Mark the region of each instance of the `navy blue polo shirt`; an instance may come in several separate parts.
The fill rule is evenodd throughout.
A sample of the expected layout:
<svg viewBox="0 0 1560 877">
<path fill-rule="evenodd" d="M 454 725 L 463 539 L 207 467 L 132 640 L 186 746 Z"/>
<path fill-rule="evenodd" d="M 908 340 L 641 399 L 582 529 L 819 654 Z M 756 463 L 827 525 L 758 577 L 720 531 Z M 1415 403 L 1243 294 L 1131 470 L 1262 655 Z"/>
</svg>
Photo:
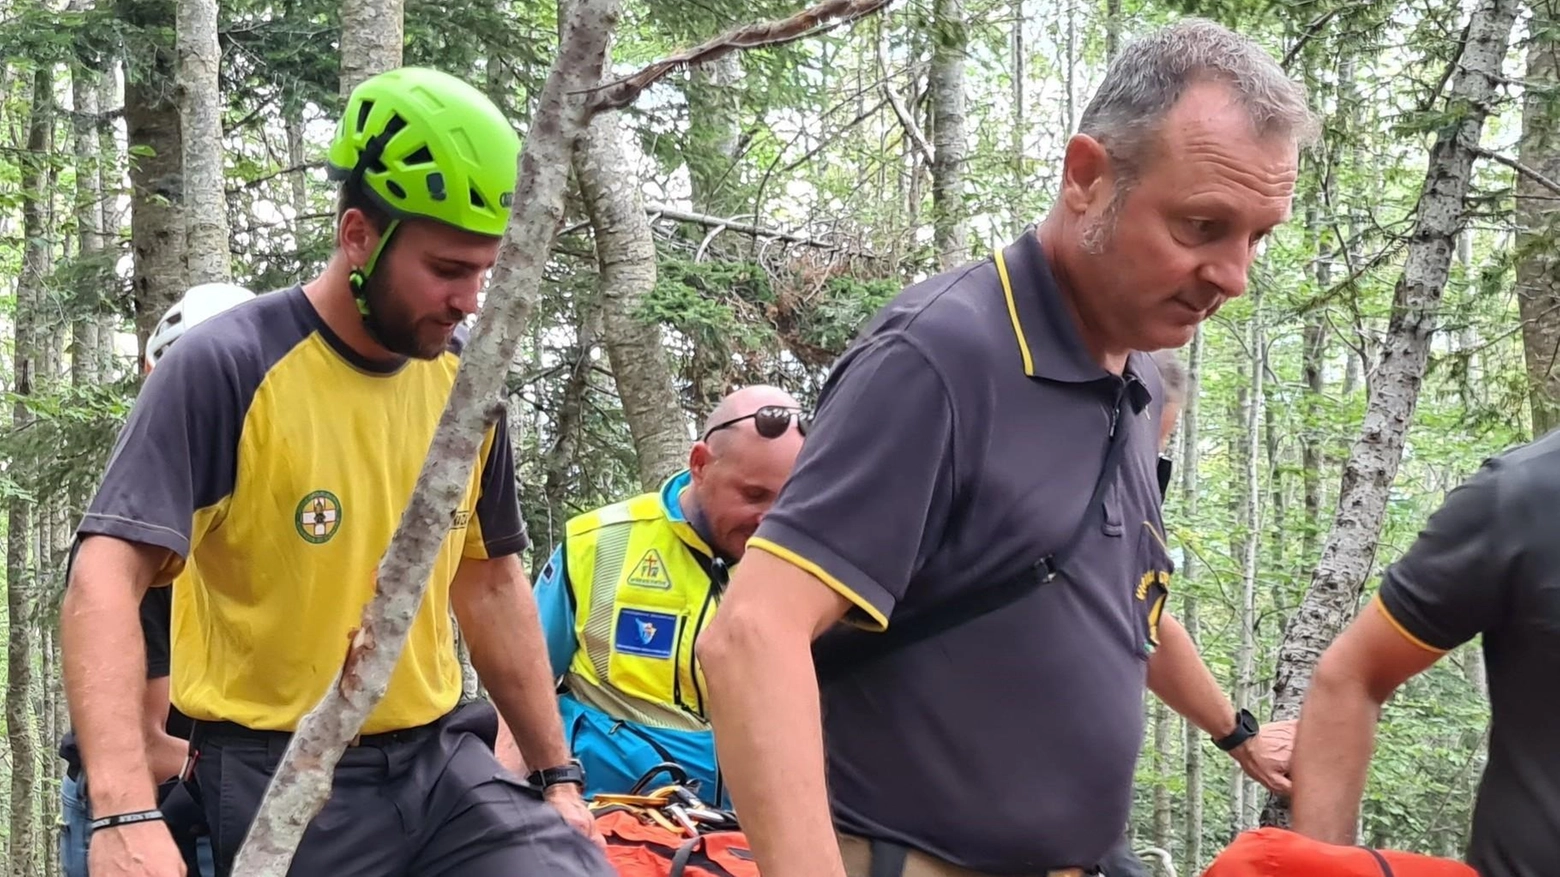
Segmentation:
<svg viewBox="0 0 1560 877">
<path fill-rule="evenodd" d="M 832 371 L 793 474 L 750 544 L 808 570 L 851 602 L 850 622 L 826 637 L 864 637 L 951 595 L 993 585 L 1061 547 L 1082 518 L 1104 460 L 1112 412 L 1121 399 L 1128 444 L 1114 485 L 1064 575 L 1017 603 L 887 657 L 822 688 L 829 787 L 837 826 L 848 833 L 896 841 L 962 866 L 991 873 L 1031 873 L 1049 868 L 1093 866 L 1119 837 L 1129 814 L 1133 773 L 1142 737 L 1146 662 L 1170 569 L 1163 536 L 1156 472 L 1160 382 L 1149 356 L 1133 353 L 1122 376 L 1108 373 L 1089 356 L 1032 228 L 1003 251 L 1012 291 L 1006 293 L 992 258 L 968 265 L 907 288 L 877 315 Z"/>
</svg>

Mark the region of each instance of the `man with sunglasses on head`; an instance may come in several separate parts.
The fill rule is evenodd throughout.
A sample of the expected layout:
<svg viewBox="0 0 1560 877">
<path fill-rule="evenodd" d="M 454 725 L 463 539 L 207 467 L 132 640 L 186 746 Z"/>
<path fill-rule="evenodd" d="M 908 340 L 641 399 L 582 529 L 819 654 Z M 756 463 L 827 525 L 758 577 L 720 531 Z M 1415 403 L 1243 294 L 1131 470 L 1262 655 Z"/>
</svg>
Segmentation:
<svg viewBox="0 0 1560 877">
<path fill-rule="evenodd" d="M 752 386 L 732 392 L 718 405 L 690 450 L 687 468 L 668 479 L 660 489 L 579 515 L 567 523 L 564 536 L 538 578 L 535 593 L 555 679 L 559 679 L 560 711 L 570 747 L 585 770 L 587 796 L 600 791 L 627 792 L 645 772 L 664 762 L 677 763 L 715 799 L 721 799 L 712 737 L 705 713 L 705 685 L 694 655 L 696 643 L 715 615 L 731 568 L 743 557 L 748 541 L 786 481 L 802 444 L 808 420 L 792 395 L 770 386 Z"/>
</svg>

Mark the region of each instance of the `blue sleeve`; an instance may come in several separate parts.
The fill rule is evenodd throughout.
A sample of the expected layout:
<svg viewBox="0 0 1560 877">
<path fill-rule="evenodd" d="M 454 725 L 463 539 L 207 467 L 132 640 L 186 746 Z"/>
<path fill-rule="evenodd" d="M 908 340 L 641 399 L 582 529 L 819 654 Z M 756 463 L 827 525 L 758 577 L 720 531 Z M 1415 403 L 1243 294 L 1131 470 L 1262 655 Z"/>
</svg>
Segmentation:
<svg viewBox="0 0 1560 877">
<path fill-rule="evenodd" d="M 553 553 L 539 575 L 534 588 L 534 596 L 554 678 L 558 679 L 567 671 L 577 646 L 574 611 L 567 579 L 563 549 L 561 544 Z"/>
</svg>

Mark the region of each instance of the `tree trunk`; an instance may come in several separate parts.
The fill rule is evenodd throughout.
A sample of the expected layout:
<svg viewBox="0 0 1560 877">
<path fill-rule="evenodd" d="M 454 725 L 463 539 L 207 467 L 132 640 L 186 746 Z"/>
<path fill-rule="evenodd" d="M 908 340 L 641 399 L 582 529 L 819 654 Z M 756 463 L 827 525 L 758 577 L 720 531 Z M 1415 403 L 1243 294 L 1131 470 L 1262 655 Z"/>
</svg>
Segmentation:
<svg viewBox="0 0 1560 877">
<path fill-rule="evenodd" d="M 329 796 L 334 769 L 344 749 L 385 692 L 455 508 L 474 467 L 485 431 L 503 412 L 500 392 L 537 296 L 542 274 L 562 217 L 565 186 L 575 143 L 588 125 L 591 90 L 601 81 L 607 47 L 618 16 L 618 0 L 577 0 L 565 21 L 555 64 L 541 93 L 521 158 L 513 215 L 508 225 L 486 303 L 467 344 L 451 392 L 408 506 L 376 573 L 376 592 L 362 614 L 363 624 L 354 634 L 342 669 L 322 700 L 302 719 L 272 779 L 233 869 L 233 877 L 285 877 L 303 832 Z"/>
<path fill-rule="evenodd" d="M 1323 453 L 1323 428 L 1321 424 L 1321 404 L 1325 390 L 1324 368 L 1327 336 L 1323 314 L 1319 306 L 1306 315 L 1302 330 L 1302 409 L 1301 455 L 1304 520 L 1300 559 L 1300 563 L 1307 568 L 1314 562 L 1321 508 Z M 1330 287 L 1330 261 L 1318 255 L 1315 269 L 1319 290 Z"/>
<path fill-rule="evenodd" d="M 102 270 L 104 279 L 101 290 L 118 289 L 120 284 L 110 270 L 121 254 L 121 237 L 125 215 L 118 206 L 119 199 L 125 195 L 124 180 L 126 174 L 121 156 L 115 121 L 102 121 L 97 128 L 98 143 L 96 171 L 101 199 L 99 206 L 102 219 L 101 242 L 106 254 Z M 115 350 L 114 344 L 115 318 L 107 311 L 98 313 L 98 374 L 107 378 L 113 369 Z M 97 84 L 97 104 L 101 113 L 121 105 L 120 92 L 114 73 L 119 66 L 117 59 L 106 64 L 104 73 Z"/>
<path fill-rule="evenodd" d="M 402 66 L 403 28 L 403 0 L 344 0 L 341 6 L 341 21 L 339 89 L 344 100 L 358 84 L 375 75 Z"/>
<path fill-rule="evenodd" d="M 622 147 L 621 115 L 610 112 L 594 118 L 574 155 L 574 169 L 594 231 L 603 334 L 620 400 L 635 447 L 641 485 L 651 491 L 685 465 L 689 437 L 681 411 L 680 398 L 663 345 L 660 325 L 638 316 L 646 296 L 654 289 L 657 273 L 656 252 L 638 178 Z"/>
<path fill-rule="evenodd" d="M 299 169 L 304 165 L 306 148 L 303 129 L 302 112 L 300 108 L 291 108 L 287 112 L 284 122 L 289 167 Z M 295 170 L 290 176 L 290 188 L 291 206 L 296 218 L 308 213 L 307 177 L 304 170 Z"/>
<path fill-rule="evenodd" d="M 1064 114 L 1065 130 L 1070 133 L 1074 131 L 1077 119 L 1076 100 L 1077 95 L 1076 72 L 1078 61 L 1076 38 L 1076 0 L 1067 0 L 1064 16 L 1064 25 L 1065 35 L 1063 51 L 1064 99 Z"/>
<path fill-rule="evenodd" d="M 178 33 L 180 118 L 183 137 L 184 216 L 186 232 L 186 275 L 189 285 L 230 280 L 231 270 L 223 157 L 222 101 L 219 92 L 220 51 L 217 38 L 218 18 L 217 0 L 178 0 Z"/>
<path fill-rule="evenodd" d="M 1264 388 L 1263 420 L 1266 473 L 1269 484 L 1269 511 L 1266 515 L 1272 524 L 1265 529 L 1273 535 L 1267 540 L 1268 555 L 1274 566 L 1282 568 L 1285 562 L 1288 543 L 1286 480 L 1283 466 L 1279 430 L 1275 410 L 1283 404 L 1283 400 L 1271 398 L 1278 390 L 1273 384 L 1266 384 Z M 1259 367 L 1265 371 L 1269 368 L 1265 351 L 1259 362 Z"/>
<path fill-rule="evenodd" d="M 1560 425 L 1560 256 L 1556 256 L 1556 237 L 1560 232 L 1560 201 L 1555 193 L 1520 172 L 1515 181 L 1517 232 L 1516 282 L 1535 438 Z M 1553 0 L 1532 0 L 1531 38 L 1528 45 L 1519 163 L 1553 180 L 1560 172 L 1560 111 L 1556 89 L 1560 84 L 1560 38 L 1554 30 L 1560 26 L 1560 5 Z"/>
<path fill-rule="evenodd" d="M 131 239 L 135 257 L 133 285 L 137 335 L 143 355 L 145 342 L 164 311 L 181 296 L 187 285 L 184 262 L 185 238 L 182 209 L 184 191 L 181 123 L 175 92 L 177 61 L 173 41 L 176 13 L 172 0 L 118 0 L 119 17 L 141 30 L 147 50 L 126 63 L 125 116 L 130 154 L 131 212 Z"/>
<path fill-rule="evenodd" d="M 1024 5 L 1025 0 L 1012 0 L 1012 29 L 1010 41 L 1012 102 L 1010 119 L 1012 190 L 1010 197 L 1010 229 L 1017 230 L 1025 225 L 1024 191 L 1026 180 L 1026 168 L 1024 158 L 1025 134 L 1029 123 L 1025 115 L 1025 79 L 1027 66 L 1023 29 L 1026 21 Z"/>
<path fill-rule="evenodd" d="M 1189 345 L 1186 365 L 1187 385 L 1179 430 L 1181 434 L 1180 491 L 1181 506 L 1188 528 L 1195 523 L 1198 508 L 1199 416 L 1200 377 L 1204 338 L 1203 329 L 1198 327 Z M 1184 827 L 1186 868 L 1189 873 L 1198 873 L 1201 864 L 1204 814 L 1202 746 L 1204 742 L 1202 730 L 1187 720 L 1184 725 L 1186 789 L 1187 802 Z M 1186 595 L 1181 620 L 1194 646 L 1200 648 L 1200 623 L 1197 611 L 1197 600 L 1190 586 L 1196 577 L 1199 561 L 1195 551 L 1185 550 L 1181 559 L 1178 590 Z"/>
<path fill-rule="evenodd" d="M 590 388 L 588 379 L 592 366 L 591 352 L 597 343 L 600 315 L 598 303 L 581 301 L 577 305 L 576 343 L 570 353 L 570 367 L 553 424 L 553 442 L 545 457 L 543 492 L 551 520 L 557 520 L 560 526 L 569 515 L 567 497 L 575 488 L 569 472 L 577 462 L 577 449 L 582 428 L 581 421 L 586 396 Z M 550 527 L 547 544 L 554 545 L 560 540 Z M 539 566 L 547 561 L 544 555 L 536 558 Z"/>
<path fill-rule="evenodd" d="M 1171 780 L 1172 762 L 1172 735 L 1174 730 L 1170 712 L 1163 702 L 1156 697 L 1153 701 L 1152 713 L 1154 730 L 1152 759 L 1154 770 L 1154 785 L 1152 795 L 1152 841 L 1154 846 L 1167 851 L 1171 849 L 1173 832 L 1172 801 L 1168 784 Z"/>
<path fill-rule="evenodd" d="M 72 379 L 76 386 L 88 386 L 98 383 L 108 366 L 103 358 L 103 332 L 110 330 L 101 325 L 102 291 L 108 288 L 112 278 L 101 259 L 106 231 L 101 180 L 102 159 L 98 132 L 100 124 L 94 118 L 100 111 L 98 98 L 103 74 L 82 64 L 72 67 L 72 102 L 76 112 L 72 125 L 76 175 L 75 207 L 74 216 L 77 232 L 78 261 L 87 269 L 72 297 L 75 303 L 71 345 Z M 86 11 L 85 0 L 74 0 L 72 9 Z"/>
<path fill-rule="evenodd" d="M 688 106 L 688 128 L 684 157 L 689 173 L 692 201 L 696 210 L 729 219 L 744 210 L 734 169 L 737 157 L 741 67 L 740 59 L 735 55 L 728 56 L 692 68 L 683 92 Z"/>
<path fill-rule="evenodd" d="M 17 495 L 8 502 L 7 563 L 7 616 L 9 635 L 7 654 L 6 733 L 10 753 L 9 874 L 13 877 L 31 877 L 40 870 L 43 841 L 38 821 L 40 790 L 39 747 L 33 698 L 35 682 L 33 678 L 37 564 L 43 558 L 29 558 L 35 533 L 32 502 Z M 24 254 L 15 310 L 13 360 L 14 400 L 12 414 L 12 431 L 24 430 L 33 421 L 25 400 L 33 393 L 39 362 L 37 318 L 52 260 L 47 233 L 49 203 L 52 194 L 49 171 L 54 110 L 52 64 L 40 64 L 33 78 L 22 196 Z"/>
<path fill-rule="evenodd" d="M 947 269 L 962 263 L 968 258 L 967 217 L 963 188 L 967 146 L 965 127 L 965 67 L 968 42 L 968 33 L 964 15 L 963 0 L 933 0 L 933 48 L 929 86 L 932 104 L 934 160 L 932 170 L 933 217 L 934 239 L 940 267 Z"/>
<path fill-rule="evenodd" d="M 1363 586 L 1373 564 L 1388 495 L 1401 460 L 1405 434 L 1413 418 L 1432 334 L 1469 188 L 1473 161 L 1485 118 L 1489 114 L 1518 6 L 1517 0 L 1481 0 L 1471 15 L 1464 48 L 1454 65 L 1447 106 L 1461 117 L 1441 128 L 1431 152 L 1415 227 L 1407 245 L 1403 272 L 1396 286 L 1392 316 L 1369 387 L 1364 424 L 1345 464 L 1335 518 L 1305 598 L 1287 626 L 1278 657 L 1273 719 L 1296 718 L 1319 656 L 1353 616 Z M 1271 800 L 1263 821 L 1287 827 L 1289 817 L 1288 801 Z"/>
<path fill-rule="evenodd" d="M 1251 292 L 1253 307 L 1247 329 L 1247 341 L 1250 371 L 1244 406 L 1241 431 L 1245 442 L 1241 459 L 1244 465 L 1241 516 L 1245 530 L 1242 541 L 1242 595 L 1240 607 L 1240 639 L 1234 700 L 1239 705 L 1251 704 L 1255 693 L 1256 641 L 1256 596 L 1262 513 L 1259 457 L 1263 422 L 1264 394 L 1263 352 L 1265 348 L 1261 289 L 1255 287 Z M 1250 804 L 1256 789 L 1238 765 L 1233 765 L 1234 790 L 1233 801 L 1234 823 L 1238 831 L 1250 827 Z"/>
<path fill-rule="evenodd" d="M 1120 42 L 1120 22 L 1122 17 L 1121 0 L 1106 0 L 1106 58 L 1107 62 L 1113 61 L 1118 53 Z"/>
</svg>

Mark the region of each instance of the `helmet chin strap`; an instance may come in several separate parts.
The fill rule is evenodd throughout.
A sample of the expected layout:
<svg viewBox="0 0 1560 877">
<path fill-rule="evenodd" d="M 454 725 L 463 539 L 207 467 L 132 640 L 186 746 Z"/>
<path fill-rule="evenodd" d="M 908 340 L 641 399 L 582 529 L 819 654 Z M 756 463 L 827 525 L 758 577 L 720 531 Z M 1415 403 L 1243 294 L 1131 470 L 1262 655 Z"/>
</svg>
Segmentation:
<svg viewBox="0 0 1560 877">
<path fill-rule="evenodd" d="M 352 269 L 348 278 L 357 308 L 363 320 L 364 326 L 370 337 L 382 346 L 386 346 L 380 333 L 376 330 L 366 288 L 368 278 L 373 272 L 378 261 L 399 225 L 399 220 L 392 219 L 387 225 L 376 247 L 363 267 Z"/>
</svg>

